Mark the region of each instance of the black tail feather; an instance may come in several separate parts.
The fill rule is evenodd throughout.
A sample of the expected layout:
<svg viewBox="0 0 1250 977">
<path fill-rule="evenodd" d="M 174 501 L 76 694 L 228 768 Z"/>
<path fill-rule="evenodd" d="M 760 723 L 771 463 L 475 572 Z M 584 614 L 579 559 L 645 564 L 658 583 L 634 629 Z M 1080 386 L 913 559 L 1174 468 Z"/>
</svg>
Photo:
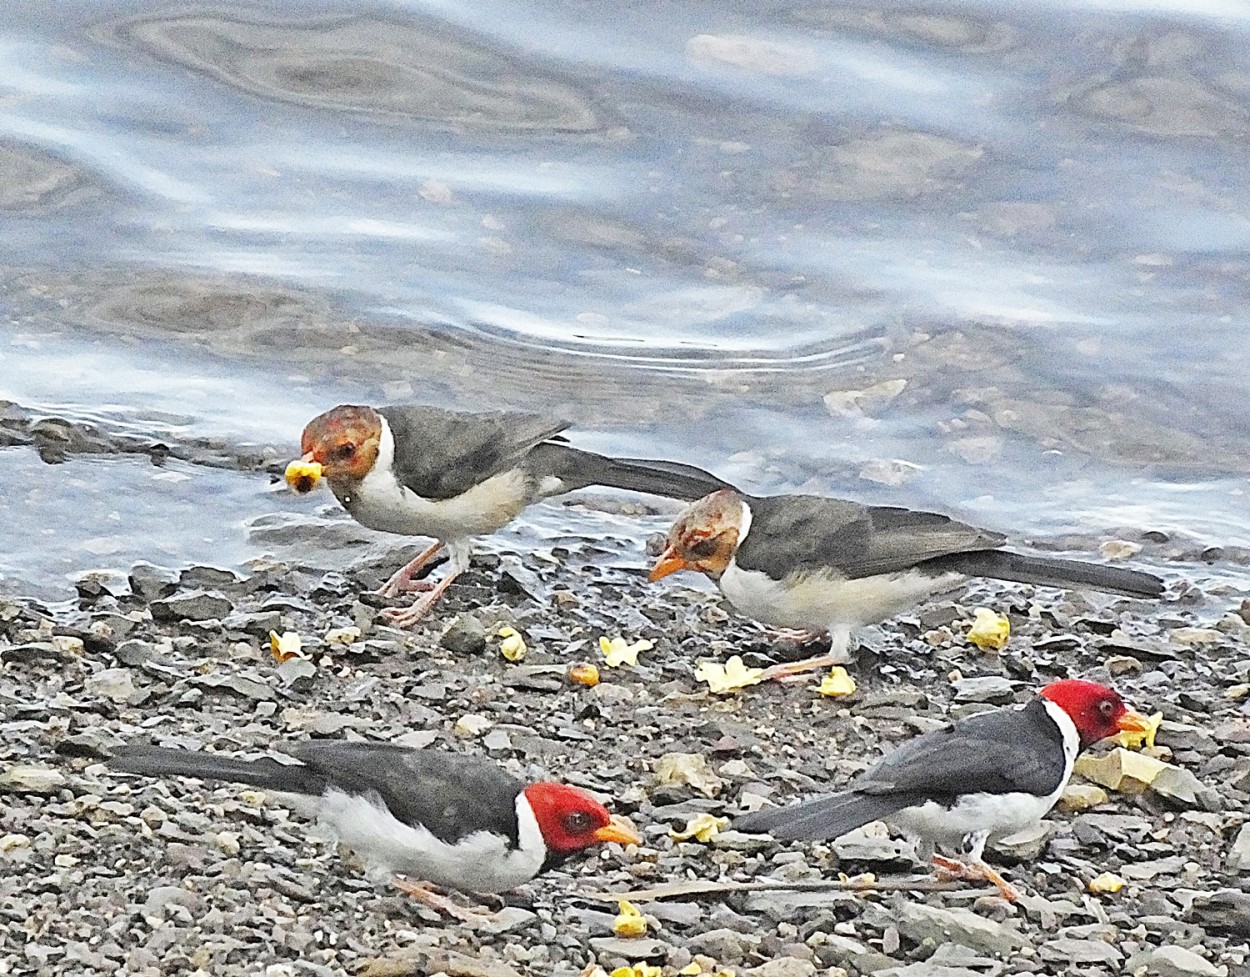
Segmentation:
<svg viewBox="0 0 1250 977">
<path fill-rule="evenodd" d="M 271 759 L 246 760 L 209 753 L 142 745 L 130 745 L 119 748 L 108 762 L 110 767 L 120 771 L 157 777 L 180 776 L 206 780 L 245 784 L 263 789 L 316 796 L 322 794 L 326 787 L 326 778 L 301 764 L 283 764 Z"/>
<path fill-rule="evenodd" d="M 547 470 L 562 481 L 560 492 L 596 485 L 690 501 L 695 500 L 732 485 L 696 466 L 662 460 L 634 459 L 617 459 L 562 445 L 544 444 L 536 447 L 529 456 L 528 464 Z"/>
<path fill-rule="evenodd" d="M 818 840 L 835 838 L 873 821 L 879 820 L 908 805 L 910 799 L 902 796 L 870 795 L 851 790 L 811 800 L 787 807 L 761 811 L 735 819 L 733 828 L 748 832 L 770 833 L 779 840 Z"/>
<path fill-rule="evenodd" d="M 939 557 L 926 563 L 941 569 L 950 569 L 967 575 L 1069 589 L 1085 588 L 1143 598 L 1159 598 L 1164 591 L 1164 582 L 1155 575 L 1141 571 L 1065 559 L 1027 555 L 1000 550 L 978 550 Z"/>
</svg>

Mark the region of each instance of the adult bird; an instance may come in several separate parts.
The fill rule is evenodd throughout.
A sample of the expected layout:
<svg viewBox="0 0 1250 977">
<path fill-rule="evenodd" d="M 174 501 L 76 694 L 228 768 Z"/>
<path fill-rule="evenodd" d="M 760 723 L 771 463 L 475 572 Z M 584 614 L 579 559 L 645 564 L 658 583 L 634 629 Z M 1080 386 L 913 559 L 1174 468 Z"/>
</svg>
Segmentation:
<svg viewBox="0 0 1250 977">
<path fill-rule="evenodd" d="M 881 622 L 975 576 L 1064 588 L 1085 588 L 1153 599 L 1163 592 L 1163 581 L 1145 572 L 1071 560 L 1021 554 L 1002 549 L 1007 540 L 1002 534 L 974 527 L 940 514 L 805 495 L 753 497 L 725 487 L 695 502 L 676 521 L 667 536 L 667 545 L 649 574 L 652 582 L 685 568 L 706 574 L 740 613 L 776 627 L 829 632 L 831 645 L 827 654 L 770 669 L 766 677 L 784 679 L 809 669 L 846 662 L 853 629 Z"/>
<path fill-rule="evenodd" d="M 312 419 L 302 431 L 302 457 L 287 467 L 285 479 L 296 492 L 309 492 L 323 477 L 345 510 L 368 528 L 404 535 L 432 537 L 435 542 L 392 576 L 379 592 L 391 598 L 405 591 L 426 592 L 408 608 L 388 608 L 383 615 L 399 627 L 411 627 L 431 609 L 446 589 L 469 566 L 472 537 L 497 531 L 536 501 L 594 484 L 691 501 L 728 484 L 697 467 L 663 461 L 615 459 L 574 448 L 556 437 L 569 425 L 531 414 L 510 412 L 466 413 L 425 406 L 370 407 L 342 404 Z M 416 573 L 446 548 L 450 558 L 448 572 L 437 585 L 415 578 Z"/>
<path fill-rule="evenodd" d="M 373 874 L 391 878 L 400 890 L 459 919 L 474 916 L 433 889 L 435 885 L 468 893 L 498 893 L 521 885 L 578 851 L 603 843 L 640 844 L 639 834 L 583 789 L 555 782 L 522 783 L 491 761 L 474 756 L 370 742 L 311 740 L 291 743 L 283 749 L 291 763 L 268 758 L 246 760 L 214 753 L 140 745 L 121 747 L 108 762 L 114 770 L 157 777 L 173 776 L 245 784 L 271 792 L 280 803 L 328 828 L 340 841 L 364 859 Z"/>
<path fill-rule="evenodd" d="M 1148 719 L 1129 709 L 1114 690 L 1090 681 L 1062 680 L 1047 685 L 1036 698 L 1021 708 L 1005 708 L 976 714 L 949 727 L 920 735 L 902 744 L 838 793 L 782 808 L 762 811 L 735 819 L 735 828 L 748 832 L 767 832 L 782 840 L 833 839 L 872 821 L 885 820 L 931 847 L 967 848 L 967 862 L 933 855 L 937 868 L 957 877 L 990 881 L 1011 901 L 1019 897 L 1014 888 L 983 860 L 986 843 L 1033 826 L 1052 808 L 1067 784 L 1079 751 L 1120 731 L 1147 731 Z"/>
</svg>

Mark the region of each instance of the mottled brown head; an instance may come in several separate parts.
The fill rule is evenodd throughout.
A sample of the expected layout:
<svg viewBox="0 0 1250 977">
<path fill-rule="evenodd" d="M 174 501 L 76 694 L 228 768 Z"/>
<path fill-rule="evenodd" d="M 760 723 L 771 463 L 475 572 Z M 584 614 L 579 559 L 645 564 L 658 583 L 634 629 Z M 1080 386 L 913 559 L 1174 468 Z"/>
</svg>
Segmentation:
<svg viewBox="0 0 1250 977">
<path fill-rule="evenodd" d="M 723 489 L 697 501 L 684 512 L 669 531 L 666 548 L 650 572 L 650 580 L 655 581 L 680 570 L 689 569 L 701 572 L 713 579 L 719 579 L 731 560 L 739 542 L 742 519 L 742 496 L 733 489 Z"/>
<path fill-rule="evenodd" d="M 287 467 L 286 478 L 288 484 L 299 493 L 313 489 L 322 475 L 333 483 L 359 481 L 371 470 L 377 458 L 383 420 L 376 410 L 368 406 L 340 405 L 314 418 L 304 429 L 301 444 L 303 458 Z"/>
</svg>

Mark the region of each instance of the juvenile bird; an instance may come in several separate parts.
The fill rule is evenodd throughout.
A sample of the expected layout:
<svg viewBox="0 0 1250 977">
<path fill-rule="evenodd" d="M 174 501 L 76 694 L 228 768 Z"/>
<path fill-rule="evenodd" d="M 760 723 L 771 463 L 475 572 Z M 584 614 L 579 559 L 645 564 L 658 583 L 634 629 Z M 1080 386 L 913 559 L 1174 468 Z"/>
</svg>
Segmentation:
<svg viewBox="0 0 1250 977">
<path fill-rule="evenodd" d="M 883 621 L 975 576 L 1064 588 L 1085 588 L 1147 598 L 1160 597 L 1164 583 L 1156 576 L 1140 571 L 1069 560 L 1021 554 L 1001 549 L 1007 540 L 1002 534 L 971 526 L 939 514 L 805 495 L 752 497 L 727 487 L 698 500 L 681 515 L 669 531 L 666 547 L 649 574 L 652 582 L 685 568 L 711 577 L 736 609 L 747 616 L 776 627 L 829 632 L 831 649 L 825 655 L 769 669 L 767 677 L 783 679 L 809 669 L 846 662 L 852 630 Z"/>
<path fill-rule="evenodd" d="M 432 537 L 435 542 L 392 576 L 379 592 L 392 598 L 405 591 L 426 592 L 410 608 L 388 608 L 383 615 L 399 627 L 411 627 L 431 609 L 453 580 L 469 566 L 472 537 L 496 532 L 533 502 L 594 484 L 691 501 L 728 484 L 697 467 L 663 461 L 610 458 L 571 447 L 556 437 L 568 424 L 521 412 L 466 413 L 425 406 L 372 407 L 340 405 L 312 419 L 302 432 L 303 457 L 287 466 L 286 481 L 298 493 L 310 492 L 323 477 L 348 514 L 371 529 L 404 535 Z M 451 557 L 448 572 L 437 586 L 413 576 L 445 548 Z"/>
</svg>

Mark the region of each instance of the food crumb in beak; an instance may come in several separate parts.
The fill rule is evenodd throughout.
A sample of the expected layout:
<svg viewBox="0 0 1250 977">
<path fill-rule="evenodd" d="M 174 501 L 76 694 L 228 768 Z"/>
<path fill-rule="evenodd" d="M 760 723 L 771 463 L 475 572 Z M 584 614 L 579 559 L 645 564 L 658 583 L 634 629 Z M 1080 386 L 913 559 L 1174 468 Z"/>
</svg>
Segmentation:
<svg viewBox="0 0 1250 977">
<path fill-rule="evenodd" d="M 316 487 L 322 476 L 322 466 L 318 462 L 299 459 L 290 463 L 285 470 L 285 479 L 290 488 L 299 494 L 306 494 Z"/>
</svg>

